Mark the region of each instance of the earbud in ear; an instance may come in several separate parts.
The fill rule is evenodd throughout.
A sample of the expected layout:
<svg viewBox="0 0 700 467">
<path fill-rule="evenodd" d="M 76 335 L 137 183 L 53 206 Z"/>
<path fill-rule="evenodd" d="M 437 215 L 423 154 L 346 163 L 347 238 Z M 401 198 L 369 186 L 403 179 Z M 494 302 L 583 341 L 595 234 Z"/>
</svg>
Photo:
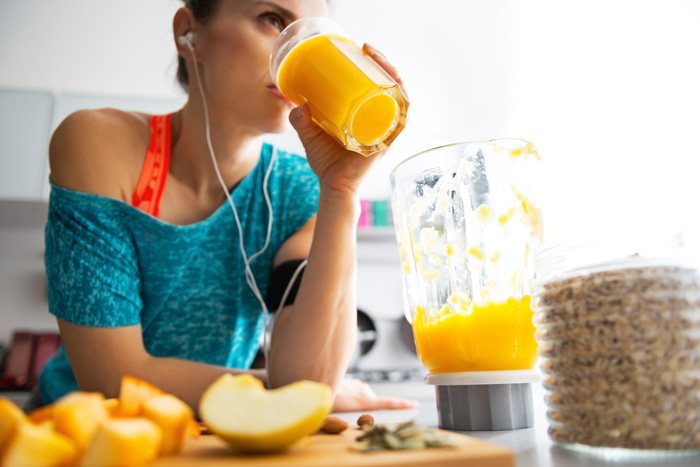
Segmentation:
<svg viewBox="0 0 700 467">
<path fill-rule="evenodd" d="M 193 50 L 193 48 L 192 39 L 194 34 L 192 30 L 188 31 L 183 35 L 181 35 L 178 39 L 178 43 L 183 46 L 185 46 L 191 50 Z"/>
</svg>

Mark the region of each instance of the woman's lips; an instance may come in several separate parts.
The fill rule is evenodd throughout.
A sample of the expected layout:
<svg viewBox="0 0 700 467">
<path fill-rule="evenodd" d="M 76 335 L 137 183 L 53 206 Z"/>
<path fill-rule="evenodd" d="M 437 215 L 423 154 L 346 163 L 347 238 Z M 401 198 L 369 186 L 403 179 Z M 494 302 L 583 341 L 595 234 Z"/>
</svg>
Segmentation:
<svg viewBox="0 0 700 467">
<path fill-rule="evenodd" d="M 294 103 L 285 97 L 284 96 L 275 85 L 268 85 L 267 87 L 273 95 L 282 101 L 287 105 L 290 107 L 294 107 Z"/>
</svg>

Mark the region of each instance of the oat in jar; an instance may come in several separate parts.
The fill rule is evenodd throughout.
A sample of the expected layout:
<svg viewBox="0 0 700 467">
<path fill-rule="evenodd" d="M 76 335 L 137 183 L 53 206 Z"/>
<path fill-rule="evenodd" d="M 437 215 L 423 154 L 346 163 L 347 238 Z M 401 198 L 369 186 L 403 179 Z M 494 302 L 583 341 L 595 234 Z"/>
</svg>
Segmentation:
<svg viewBox="0 0 700 467">
<path fill-rule="evenodd" d="M 608 261 L 593 262 L 581 267 L 550 260 L 567 256 L 566 249 L 561 247 L 540 253 L 541 263 L 550 263 L 540 275 L 535 296 L 535 322 L 550 425 L 549 434 L 554 441 L 569 447 L 619 448 L 652 452 L 673 453 L 700 450 L 700 276 L 696 267 L 673 260 L 634 256 Z"/>
</svg>

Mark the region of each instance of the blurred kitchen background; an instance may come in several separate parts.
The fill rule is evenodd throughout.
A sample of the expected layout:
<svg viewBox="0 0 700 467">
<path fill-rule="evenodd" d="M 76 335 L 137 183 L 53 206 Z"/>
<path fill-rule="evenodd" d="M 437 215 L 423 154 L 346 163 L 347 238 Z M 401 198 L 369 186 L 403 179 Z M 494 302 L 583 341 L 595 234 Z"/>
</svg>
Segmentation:
<svg viewBox="0 0 700 467">
<path fill-rule="evenodd" d="M 452 142 L 517 136 L 534 142 L 543 157 L 540 203 L 544 212 L 546 242 L 620 234 L 636 236 L 651 235 L 692 243 L 699 228 L 698 138 L 700 125 L 700 2 L 694 0 L 600 0 L 578 1 L 532 0 L 334 0 L 332 14 L 354 38 L 375 45 L 399 68 L 411 98 L 408 127 L 361 187 L 367 213 L 379 208 L 384 214 L 390 194 L 389 173 L 398 162 L 422 150 Z M 154 112 L 174 111 L 184 100 L 175 78 L 176 53 L 171 28 L 172 15 L 182 2 L 174 0 L 25 0 L 0 2 L 0 346 L 18 348 L 11 372 L 25 372 L 25 387 L 55 342 L 55 323 L 46 306 L 43 260 L 43 232 L 48 194 L 47 144 L 52 131 L 67 114 L 79 108 L 108 106 Z M 366 219 L 359 233 L 359 297 L 361 340 L 352 371 L 369 380 L 419 379 L 421 372 L 403 310 L 400 269 L 390 219 L 379 213 L 373 222 Z M 268 138 L 289 150 L 301 152 L 299 140 L 290 132 Z M 11 377 L 0 381 L 7 386 L 18 385 Z"/>
</svg>

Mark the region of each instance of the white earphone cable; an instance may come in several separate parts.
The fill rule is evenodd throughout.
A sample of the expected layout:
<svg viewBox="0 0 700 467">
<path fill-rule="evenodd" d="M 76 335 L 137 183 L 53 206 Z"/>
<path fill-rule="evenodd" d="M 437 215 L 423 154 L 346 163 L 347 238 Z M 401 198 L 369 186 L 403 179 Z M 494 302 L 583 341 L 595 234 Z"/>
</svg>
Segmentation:
<svg viewBox="0 0 700 467">
<path fill-rule="evenodd" d="M 254 259 L 261 255 L 267 248 L 270 242 L 273 219 L 273 210 L 267 186 L 270 175 L 276 161 L 277 149 L 273 146 L 273 153 L 263 181 L 263 192 L 268 211 L 268 227 L 265 241 L 263 247 L 249 257 L 246 252 L 243 237 L 243 229 L 235 205 L 221 174 L 212 144 L 208 108 L 207 102 L 201 81 L 196 55 L 194 48 L 188 40 L 187 44 L 189 49 L 193 53 L 195 75 L 204 112 L 206 141 L 214 168 L 219 182 L 225 194 L 227 200 L 232 210 L 239 233 L 239 245 L 245 268 L 245 276 L 247 284 L 260 304 L 264 313 L 263 322 L 264 326 L 263 333 L 263 348 L 266 364 L 268 360 L 268 334 L 271 330 L 269 312 L 256 281 L 250 265 Z M 280 307 L 280 310 L 301 268 L 299 266 L 292 279 L 285 290 Z M 302 264 L 306 265 L 306 259 Z"/>
<path fill-rule="evenodd" d="M 297 266 L 294 272 L 284 291 L 277 309 L 275 315 L 275 316 L 279 316 L 280 311 L 284 308 L 286 300 L 292 288 L 295 283 L 297 278 L 303 269 L 307 264 L 309 260 L 305 259 Z M 267 363 L 268 351 L 269 353 L 268 345 L 268 341 L 264 339 L 263 346 L 263 350 Z M 271 320 L 269 324 L 269 331 L 266 324 L 266 332 L 270 332 L 269 333 L 271 337 L 274 326 L 274 320 Z"/>
<path fill-rule="evenodd" d="M 276 312 L 277 316 L 281 310 L 285 306 L 285 302 L 298 276 L 301 272 L 303 268 L 307 265 L 308 261 L 309 260 L 305 259 L 297 266 L 283 294 Z"/>
</svg>

